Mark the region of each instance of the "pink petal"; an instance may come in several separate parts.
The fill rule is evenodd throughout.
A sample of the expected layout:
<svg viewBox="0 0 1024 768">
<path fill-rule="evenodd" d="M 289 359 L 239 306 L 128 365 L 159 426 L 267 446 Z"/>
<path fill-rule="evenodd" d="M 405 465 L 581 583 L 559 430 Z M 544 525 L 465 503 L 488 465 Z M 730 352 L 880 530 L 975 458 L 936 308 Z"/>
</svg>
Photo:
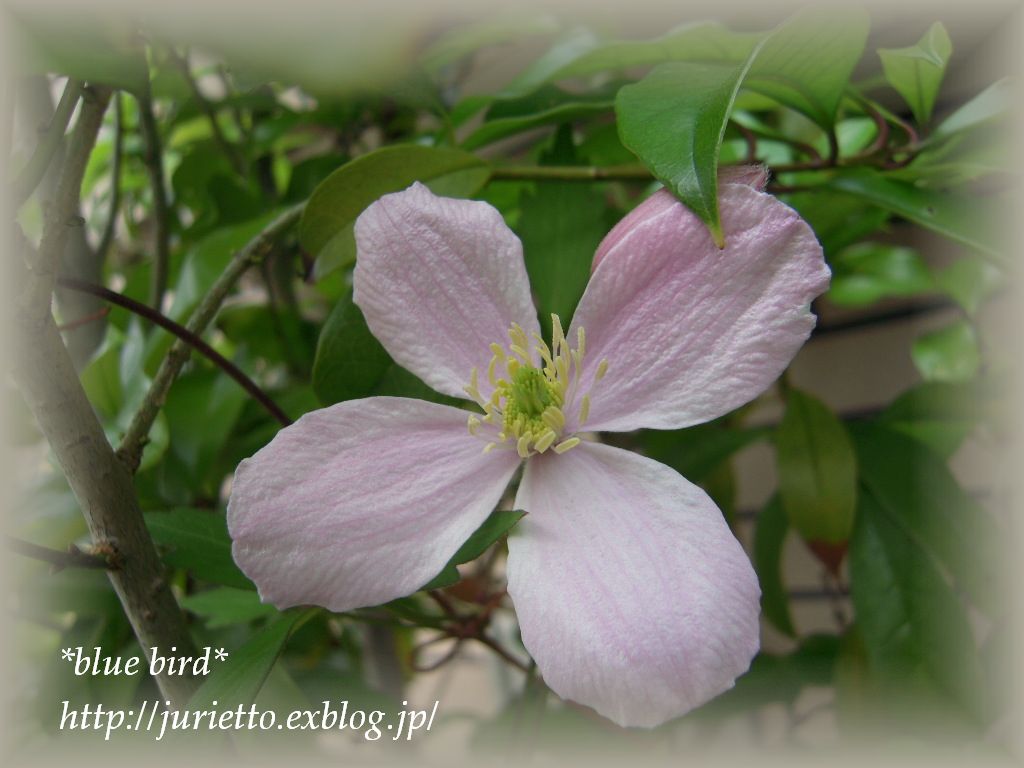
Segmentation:
<svg viewBox="0 0 1024 768">
<path fill-rule="evenodd" d="M 613 240 L 579 303 L 568 338 L 576 339 L 575 327 L 584 326 L 587 340 L 581 391 L 586 391 L 602 358 L 608 358 L 608 375 L 592 389 L 588 429 L 619 431 L 641 428 L 674 429 L 713 419 L 753 399 L 778 377 L 809 335 L 816 321 L 809 308 L 811 300 L 826 289 L 830 274 L 813 231 L 792 209 L 770 196 L 745 185 L 723 184 L 719 197 L 726 246 L 718 250 L 703 223 L 665 190 L 656 193 L 633 213 L 627 231 L 613 230 L 608 237 Z"/>
<path fill-rule="evenodd" d="M 703 491 L 666 466 L 621 449 L 586 442 L 565 454 L 531 457 L 518 492 L 515 506 L 529 512 L 509 539 L 508 589 L 516 608 L 524 644 L 537 663 L 546 683 L 560 696 L 588 706 L 622 726 L 652 727 L 687 712 L 732 687 L 735 678 L 745 672 L 759 645 L 759 586 L 749 561 L 714 504 Z"/>
<path fill-rule="evenodd" d="M 641 221 L 651 216 L 659 208 L 669 206 L 677 199 L 665 191 L 655 194 L 624 217 L 609 233 L 599 245 L 592 262 L 591 274 L 609 250 Z M 768 169 L 763 165 L 737 165 L 720 167 L 718 175 L 718 183 L 722 185 L 730 183 L 747 185 L 759 191 L 764 191 L 769 177 Z"/>
<path fill-rule="evenodd" d="M 358 258 L 354 273 L 354 301 L 362 310 L 369 327 L 394 360 L 441 393 L 466 398 L 463 388 L 469 382 L 472 367 L 479 368 L 482 393 L 486 388 L 486 370 L 492 355 L 489 345 L 494 342 L 506 344 L 511 323 L 519 323 L 528 334 L 539 329 L 519 240 L 505 224 L 499 212 L 487 203 L 438 197 L 418 182 L 405 191 L 384 196 L 360 214 L 355 226 Z"/>
<path fill-rule="evenodd" d="M 228 507 L 228 527 L 233 540 L 233 556 L 244 573 L 256 583 L 262 599 L 281 608 L 304 604 L 320 605 L 337 612 L 381 603 L 412 593 L 432 579 L 495 507 L 519 462 L 513 451 L 481 452 L 482 443 L 466 432 L 466 411 L 416 400 L 384 397 L 345 402 L 307 414 L 237 468 Z"/>
</svg>

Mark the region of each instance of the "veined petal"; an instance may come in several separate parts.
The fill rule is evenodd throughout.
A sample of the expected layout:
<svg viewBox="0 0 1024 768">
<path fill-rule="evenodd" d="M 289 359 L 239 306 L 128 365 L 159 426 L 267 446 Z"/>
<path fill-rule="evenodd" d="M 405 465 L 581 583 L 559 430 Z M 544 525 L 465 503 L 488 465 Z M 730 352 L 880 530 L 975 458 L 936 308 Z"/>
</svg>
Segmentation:
<svg viewBox="0 0 1024 768">
<path fill-rule="evenodd" d="M 466 411 L 412 399 L 382 397 L 343 402 L 305 415 L 237 468 L 228 507 L 228 523 L 234 560 L 259 589 L 261 599 L 282 608 L 310 603 L 338 612 L 381 603 L 412 593 L 433 578 L 495 507 L 519 462 L 513 451 L 481 452 L 481 443 L 466 433 Z"/>
<path fill-rule="evenodd" d="M 508 588 L 516 609 L 524 643 L 549 686 L 560 696 L 586 705 L 620 725 L 652 727 L 683 714 L 733 686 L 735 678 L 745 672 L 759 645 L 759 586 L 748 559 L 709 496 L 668 467 L 621 449 L 585 442 L 562 456 L 543 455 L 529 459 L 515 504 L 528 512 L 509 539 Z"/>
<path fill-rule="evenodd" d="M 660 192 L 653 195 L 646 201 L 632 210 L 608 233 L 599 245 L 592 261 L 591 272 L 592 274 L 606 254 L 641 221 L 649 218 L 657 212 L 678 202 L 675 197 L 666 192 Z M 764 192 L 769 176 L 768 169 L 763 165 L 746 165 L 725 166 L 720 168 L 718 174 L 718 185 L 731 184 L 743 184 Z"/>
<path fill-rule="evenodd" d="M 575 327 L 585 327 L 588 349 L 582 372 L 583 389 L 592 381 L 602 358 L 608 360 L 608 374 L 592 389 L 588 429 L 618 431 L 640 428 L 676 429 L 713 419 L 755 398 L 780 375 L 815 326 L 809 303 L 827 288 L 830 274 L 813 231 L 789 206 L 746 185 L 722 184 L 720 191 L 720 209 L 726 245 L 717 249 L 702 221 L 663 189 L 640 206 L 624 231 L 617 227 L 607 236 L 613 242 L 594 272 L 574 316 L 569 338 L 575 338 Z"/>
<path fill-rule="evenodd" d="M 480 391 L 486 396 L 491 393 L 485 375 L 492 353 L 489 344 L 506 340 L 511 323 L 517 323 L 529 334 L 539 330 L 519 238 L 507 227 L 497 209 L 483 202 L 438 197 L 418 182 L 405 191 L 384 196 L 365 210 L 356 221 L 357 262 L 354 272 L 354 302 L 361 308 L 371 331 L 395 360 L 439 392 L 462 398 L 473 367 L 481 373 Z"/>
</svg>

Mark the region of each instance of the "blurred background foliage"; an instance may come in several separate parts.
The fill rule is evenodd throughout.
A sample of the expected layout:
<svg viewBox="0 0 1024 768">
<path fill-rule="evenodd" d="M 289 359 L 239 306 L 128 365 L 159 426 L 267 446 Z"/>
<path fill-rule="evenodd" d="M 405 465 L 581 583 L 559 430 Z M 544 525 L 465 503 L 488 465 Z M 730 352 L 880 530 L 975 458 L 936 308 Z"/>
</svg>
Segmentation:
<svg viewBox="0 0 1024 768">
<path fill-rule="evenodd" d="M 603 29 L 532 14 L 426 28 L 413 16 L 379 36 L 352 24 L 284 26 L 268 46 L 211 31 L 177 38 L 173 23 L 140 27 L 125 19 L 56 17 L 22 8 L 13 14 L 24 60 L 16 92 L 17 139 L 10 164 L 20 227 L 30 243 L 40 238 L 44 210 L 77 104 L 109 86 L 114 92 L 82 183 L 80 227 L 63 262 L 63 277 L 102 286 L 185 325 L 238 252 L 283 213 L 295 222 L 258 254 L 203 336 L 289 418 L 341 400 L 384 394 L 444 400 L 390 360 L 351 301 L 354 219 L 371 201 L 418 180 L 444 195 L 482 198 L 498 208 L 521 238 L 541 318 L 557 311 L 566 323 L 585 285 L 596 245 L 615 222 L 663 183 L 717 231 L 716 175 L 721 166 L 760 162 L 771 170 L 769 189 L 812 223 L 834 274 L 830 290 L 816 304 L 820 331 L 932 312 L 945 319 L 906 347 L 920 381 L 877 409 L 846 413 L 788 376 L 756 402 L 716 421 L 684 430 L 616 435 L 615 441 L 666 463 L 709 490 L 733 525 L 752 518 L 748 547 L 762 582 L 765 630 L 775 638 L 733 690 L 681 721 L 623 739 L 612 726 L 545 693 L 520 644 L 502 581 L 504 537 L 518 516 L 495 515 L 428 590 L 377 608 L 336 615 L 320 610 L 281 613 L 263 604 L 233 562 L 223 514 L 232 472 L 286 423 L 206 355 L 192 354 L 151 426 L 135 479 L 139 500 L 197 644 L 232 648 L 232 658 L 198 691 L 196 701 L 250 701 L 289 709 L 347 697 L 355 706 L 391 708 L 417 688 L 427 663 L 457 666 L 470 648 L 484 651 L 498 682 L 497 716 L 442 714 L 437 730 L 466 726 L 474 747 L 519 744 L 523 732 L 540 751 L 584 738 L 592 745 L 668 744 L 696 723 L 704 739 L 775 704 L 788 713 L 784 740 L 799 742 L 797 700 L 808 689 L 823 691 L 834 743 L 898 720 L 901 738 L 984 739 L 1007 716 L 1002 667 L 1011 644 L 1000 580 L 1009 520 L 951 473 L 947 462 L 969 438 L 1002 447 L 1008 439 L 1005 403 L 1011 360 L 979 330 L 978 318 L 1005 290 L 1007 263 L 998 235 L 1014 190 L 1005 137 L 1012 104 L 1006 79 L 955 100 L 943 95 L 944 74 L 957 55 L 956 27 L 921 19 L 899 46 L 876 49 L 869 16 L 837 8 L 799 13 L 776 26 L 687 22 L 656 37 L 621 39 Z M 103 571 L 63 568 L 21 557 L 12 598 L 20 655 L 14 731 L 27 745 L 56 735 L 57 701 L 70 698 L 124 707 L 159 694 L 146 678 L 77 678 L 55 661 L 60 647 L 81 645 L 124 657 L 140 650 Z M 54 307 L 85 390 L 116 447 L 148 392 L 174 337 L 134 311 L 64 282 Z M 14 427 L 23 481 L 11 545 L 90 548 L 79 507 L 25 412 Z M 792 612 L 802 596 L 785 580 L 786 543 L 796 538 L 816 557 L 835 620 L 827 631 L 803 631 Z M 773 453 L 777 490 L 757 513 L 736 509 L 735 455 L 757 443 Z M 502 77 L 481 87 L 475 73 L 508 54 Z M 888 361 L 864 357 L 865 381 Z"/>
</svg>

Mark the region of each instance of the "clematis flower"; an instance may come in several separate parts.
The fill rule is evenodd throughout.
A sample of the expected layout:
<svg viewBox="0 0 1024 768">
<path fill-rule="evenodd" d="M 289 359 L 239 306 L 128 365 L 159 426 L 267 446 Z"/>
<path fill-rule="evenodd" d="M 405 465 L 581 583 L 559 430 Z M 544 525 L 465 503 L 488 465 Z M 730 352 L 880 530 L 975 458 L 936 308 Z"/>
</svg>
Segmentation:
<svg viewBox="0 0 1024 768">
<path fill-rule="evenodd" d="M 757 175 L 721 183 L 720 206 L 726 246 L 717 249 L 702 222 L 666 191 L 657 192 L 612 230 L 597 251 L 594 271 L 566 334 L 556 317 L 550 344 L 542 340 L 519 241 L 487 203 L 438 197 L 419 184 L 375 202 L 357 219 L 354 297 L 370 329 L 396 361 L 442 394 L 469 399 L 474 412 L 413 399 L 379 397 L 343 402 L 305 415 L 238 468 L 227 511 L 235 561 L 258 587 L 262 599 L 280 608 L 310 603 L 341 612 L 406 596 L 430 581 L 495 508 L 520 465 L 524 467 L 514 506 L 527 512 L 508 540 L 507 581 L 525 645 L 550 688 L 560 696 L 587 705 L 620 725 L 651 727 L 689 711 L 731 687 L 759 649 L 759 586 L 748 559 L 708 494 L 665 465 L 586 436 L 597 432 L 681 428 L 717 418 L 754 398 L 777 378 L 814 327 L 808 304 L 826 288 L 830 276 L 814 234 L 792 209 L 750 185 L 764 182 Z"/>
</svg>

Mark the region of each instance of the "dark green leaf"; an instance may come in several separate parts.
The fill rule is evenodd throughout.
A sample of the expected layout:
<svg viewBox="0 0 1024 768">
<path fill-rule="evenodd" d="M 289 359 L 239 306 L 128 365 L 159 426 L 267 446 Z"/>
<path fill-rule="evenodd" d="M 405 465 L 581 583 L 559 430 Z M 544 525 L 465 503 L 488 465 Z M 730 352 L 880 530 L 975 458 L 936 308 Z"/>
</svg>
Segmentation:
<svg viewBox="0 0 1024 768">
<path fill-rule="evenodd" d="M 829 262 L 834 270 L 827 297 L 834 303 L 841 305 L 860 306 L 874 303 L 884 298 L 913 295 L 933 291 L 936 286 L 925 262 L 914 249 L 875 242 L 862 242 L 844 249 Z"/>
<path fill-rule="evenodd" d="M 850 547 L 850 572 L 852 597 L 860 630 L 871 666 L 886 687 L 902 697 L 943 695 L 951 698 L 969 711 L 977 711 L 977 685 L 979 666 L 965 613 L 913 530 L 898 525 L 881 505 L 869 487 L 860 496 L 856 525 Z"/>
<path fill-rule="evenodd" d="M 762 610 L 766 618 L 780 631 L 792 637 L 796 636 L 789 605 L 789 601 L 782 574 L 782 557 L 784 544 L 789 528 L 788 518 L 778 496 L 776 494 L 761 511 L 757 518 L 753 547 L 753 560 L 762 591 Z"/>
<path fill-rule="evenodd" d="M 241 573 L 231 556 L 231 543 L 224 514 L 219 512 L 195 509 L 178 509 L 171 511 L 146 513 L 145 517 L 147 526 L 155 542 L 162 549 L 164 562 L 172 567 L 186 569 L 199 579 L 213 583 L 248 590 L 256 589 L 251 581 Z"/>
<path fill-rule="evenodd" d="M 616 111 L 621 139 L 667 187 L 705 223 L 719 247 L 724 245 L 717 200 L 717 170 L 719 153 L 729 114 L 740 85 L 751 62 L 749 58 L 740 65 L 679 62 L 659 65 L 641 81 L 621 89 L 616 100 Z"/>
<path fill-rule="evenodd" d="M 462 142 L 462 148 L 469 150 L 476 149 L 508 136 L 542 126 L 568 122 L 612 111 L 614 103 L 614 88 L 583 95 L 575 95 L 552 88 L 546 91 L 542 91 L 514 102 L 500 102 L 488 112 L 486 121 Z"/>
<path fill-rule="evenodd" d="M 967 382 L 974 378 L 978 371 L 981 362 L 977 336 L 972 324 L 966 320 L 959 320 L 941 329 L 927 333 L 914 340 L 911 349 L 911 356 L 916 367 L 926 381 Z"/>
<path fill-rule="evenodd" d="M 852 169 L 843 171 L 827 183 L 829 187 L 858 196 L 880 207 L 991 257 L 1000 258 L 1000 253 L 993 241 L 993 229 L 988 223 L 990 218 L 975 200 L 916 187 L 912 184 L 891 179 L 876 171 L 868 169 Z"/>
<path fill-rule="evenodd" d="M 422 589 L 436 589 L 451 585 L 459 580 L 459 574 L 456 566 L 476 559 L 494 543 L 508 532 L 526 513 L 520 510 L 496 510 L 485 521 L 456 552 L 439 575 Z"/>
<path fill-rule="evenodd" d="M 754 441 L 764 438 L 768 433 L 768 428 L 735 428 L 719 420 L 679 430 L 652 430 L 642 433 L 642 444 L 645 455 L 671 467 L 691 481 L 700 482 L 734 454 Z"/>
<path fill-rule="evenodd" d="M 890 216 L 889 211 L 878 207 L 858 197 L 822 187 L 811 192 L 804 192 L 785 196 L 786 202 L 796 209 L 811 226 L 823 247 L 826 257 L 830 262 L 841 250 L 876 232 L 883 227 Z"/>
<path fill-rule="evenodd" d="M 254 635 L 239 649 L 230 653 L 229 658 L 222 662 L 211 661 L 212 671 L 189 701 L 188 708 L 197 710 L 210 708 L 215 700 L 221 709 L 239 705 L 246 706 L 252 703 L 277 660 L 290 636 L 300 624 L 314 615 L 320 609 L 291 610 L 280 616 Z"/>
<path fill-rule="evenodd" d="M 369 330 L 361 310 L 353 303 L 351 289 L 337 303 L 325 323 L 318 342 L 312 377 L 312 385 L 317 396 L 324 405 L 367 396 L 373 392 L 393 363 L 388 354 Z"/>
<path fill-rule="evenodd" d="M 552 312 L 560 317 L 563 327 L 568 328 L 572 315 L 589 279 L 593 256 L 606 231 L 604 196 L 592 186 L 569 182 L 537 182 L 534 188 L 523 192 L 518 230 L 523 246 L 526 266 L 544 333 L 550 335 Z M 577 162 L 570 128 L 563 126 L 558 132 L 554 148 L 542 157 L 541 162 L 562 165 L 571 165 Z"/>
<path fill-rule="evenodd" d="M 970 498 L 958 484 L 942 459 L 916 440 L 893 429 L 891 424 L 855 423 L 850 428 L 857 452 L 862 486 L 871 492 L 874 508 L 885 515 L 932 560 L 942 565 L 979 608 L 990 612 L 1000 604 L 1001 594 L 997 572 L 1001 535 L 989 513 Z"/>
<path fill-rule="evenodd" d="M 952 52 L 952 44 L 945 28 L 940 22 L 935 22 L 914 46 L 896 49 L 878 49 L 884 73 L 890 85 L 901 94 L 911 108 L 915 118 L 919 124 L 926 124 L 930 119 L 934 103 L 944 76 L 948 60 Z"/>
<path fill-rule="evenodd" d="M 205 619 L 207 628 L 214 629 L 239 623 L 244 623 L 276 613 L 274 606 L 263 603 L 255 591 L 238 589 L 227 587 L 221 587 L 186 596 L 180 601 L 183 608 Z"/>
<path fill-rule="evenodd" d="M 830 130 L 850 76 L 862 54 L 869 29 L 868 14 L 861 9 L 817 7 L 800 12 L 787 21 L 766 38 L 755 58 L 744 83 L 745 87 L 767 96 L 805 115 L 826 130 Z"/>
<path fill-rule="evenodd" d="M 845 427 L 825 404 L 809 394 L 790 388 L 787 398 L 786 411 L 776 435 L 778 472 L 780 497 L 790 522 L 803 539 L 809 542 L 842 543 L 848 539 L 852 527 L 857 494 L 856 483 L 856 458 Z"/>
<path fill-rule="evenodd" d="M 299 238 L 304 249 L 316 259 L 315 276 L 319 279 L 335 269 L 352 264 L 355 258 L 354 223 L 365 208 L 385 194 L 403 190 L 416 181 L 422 182 L 438 195 L 457 197 L 470 197 L 486 183 L 490 172 L 484 161 L 469 153 L 458 150 L 415 145 L 397 145 L 382 148 L 349 162 L 327 177 L 316 189 L 305 208 L 299 226 Z"/>
</svg>

